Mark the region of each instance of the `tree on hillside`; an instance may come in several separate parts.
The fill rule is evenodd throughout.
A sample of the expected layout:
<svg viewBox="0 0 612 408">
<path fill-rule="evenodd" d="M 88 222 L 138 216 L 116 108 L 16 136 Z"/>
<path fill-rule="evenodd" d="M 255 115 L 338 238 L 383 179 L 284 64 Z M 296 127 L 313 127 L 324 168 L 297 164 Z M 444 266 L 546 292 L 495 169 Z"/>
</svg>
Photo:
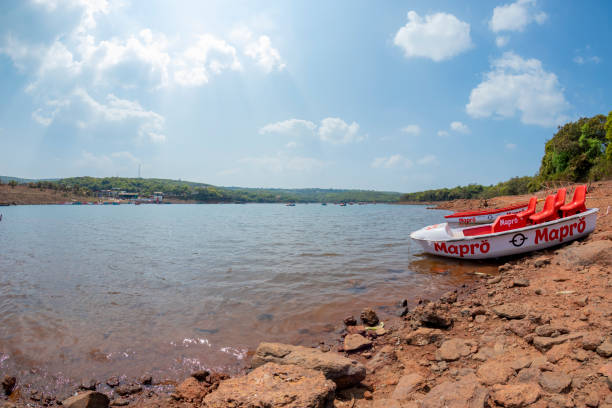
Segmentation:
<svg viewBox="0 0 612 408">
<path fill-rule="evenodd" d="M 545 144 L 545 153 L 542 159 L 539 175 L 542 180 L 581 181 L 600 178 L 605 175 L 598 172 L 605 163 L 605 154 L 609 141 L 606 137 L 606 117 L 602 115 L 597 115 L 591 118 L 582 118 L 574 122 L 570 122 L 559 128 L 556 134 Z"/>
<path fill-rule="evenodd" d="M 608 143 L 606 151 L 606 159 L 612 161 L 612 111 L 610 111 L 607 117 L 607 119 L 604 127 L 606 134 L 607 143 Z"/>
<path fill-rule="evenodd" d="M 10 185 L 12 189 L 13 188 L 18 184 L 15 180 L 10 180 L 8 183 L 9 187 Z"/>
</svg>

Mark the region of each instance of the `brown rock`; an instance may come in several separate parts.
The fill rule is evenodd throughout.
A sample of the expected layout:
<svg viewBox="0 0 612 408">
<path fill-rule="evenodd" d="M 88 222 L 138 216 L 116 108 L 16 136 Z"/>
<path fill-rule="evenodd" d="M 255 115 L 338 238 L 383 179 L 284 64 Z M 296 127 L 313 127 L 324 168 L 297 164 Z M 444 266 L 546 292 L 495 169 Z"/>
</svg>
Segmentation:
<svg viewBox="0 0 612 408">
<path fill-rule="evenodd" d="M 460 380 L 456 382 L 452 381 L 447 381 L 437 385 L 424 397 L 421 406 L 423 408 L 438 408 L 442 407 L 449 408 L 482 408 L 488 397 L 488 390 L 479 383 L 476 377 L 472 374 L 464 377 Z"/>
<path fill-rule="evenodd" d="M 140 385 L 134 384 L 129 384 L 127 385 L 120 386 L 116 388 L 115 387 L 115 391 L 118 395 L 123 396 L 134 394 L 138 393 L 142 391 L 142 387 Z"/>
<path fill-rule="evenodd" d="M 105 408 L 109 406 L 109 398 L 104 394 L 98 392 L 92 391 L 87 391 L 71 397 L 61 402 L 64 408 Z"/>
<path fill-rule="evenodd" d="M 1 384 L 4 392 L 7 396 L 11 394 L 15 387 L 16 383 L 16 378 L 13 376 L 5 375 Z"/>
<path fill-rule="evenodd" d="M 371 360 L 367 364 L 367 368 L 372 371 L 374 371 L 381 367 L 385 365 L 391 364 L 393 362 L 397 360 L 397 355 L 396 357 L 394 346 L 386 345 L 381 348 L 379 352 L 375 354 Z"/>
<path fill-rule="evenodd" d="M 146 374 L 142 376 L 141 375 L 140 382 L 143 385 L 151 385 L 153 380 L 152 376 L 148 374 Z"/>
<path fill-rule="evenodd" d="M 203 382 L 201 381 L 206 381 L 210 374 L 211 373 L 207 370 L 199 370 L 192 373 L 191 372 L 191 377 L 195 378 L 198 381 Z"/>
<path fill-rule="evenodd" d="M 190 402 L 199 402 L 208 394 L 210 390 L 209 386 L 205 383 L 200 381 L 192 376 L 186 379 L 177 386 L 175 390 L 175 394 L 178 399 Z"/>
<path fill-rule="evenodd" d="M 531 364 L 534 359 L 528 356 L 523 356 L 513 360 L 510 364 L 511 368 L 516 371 L 523 370 L 521 369 L 528 368 Z"/>
<path fill-rule="evenodd" d="M 359 334 L 350 334 L 345 337 L 344 342 L 344 350 L 349 352 L 351 351 L 355 351 L 367 348 L 372 345 L 372 341 Z"/>
<path fill-rule="evenodd" d="M 597 354 L 598 354 L 603 357 L 608 358 L 612 356 L 612 342 L 610 338 L 607 338 L 606 340 L 599 345 L 596 349 Z"/>
<path fill-rule="evenodd" d="M 567 247 L 564 251 L 561 252 L 561 257 L 564 264 L 571 267 L 582 266 L 586 266 L 594 264 L 600 264 L 606 266 L 612 265 L 612 241 L 604 240 L 588 242 L 584 245 Z"/>
<path fill-rule="evenodd" d="M 607 362 L 609 363 L 602 365 L 598 371 L 598 373 L 602 374 L 605 378 L 609 389 L 612 391 L 612 362 Z"/>
<path fill-rule="evenodd" d="M 399 401 L 391 399 L 377 399 L 379 400 L 374 400 L 372 403 L 371 408 L 408 408 L 407 406 L 400 403 Z M 416 404 L 413 408 L 417 408 Z"/>
<path fill-rule="evenodd" d="M 111 377 L 106 380 L 106 384 L 110 387 L 113 388 L 119 385 L 120 383 L 118 377 L 114 376 L 112 377 Z"/>
<path fill-rule="evenodd" d="M 564 392 L 569 391 L 572 380 L 570 376 L 562 372 L 544 372 L 540 375 L 539 382 L 540 385 L 545 391 L 553 393 L 560 393 Z"/>
<path fill-rule="evenodd" d="M 548 361 L 552 363 L 556 363 L 560 360 L 571 355 L 573 347 L 570 343 L 563 343 L 565 344 L 556 345 L 551 348 L 547 353 L 546 351 L 546 357 Z"/>
<path fill-rule="evenodd" d="M 571 334 L 567 334 L 552 338 L 538 336 L 534 337 L 533 342 L 534 347 L 540 351 L 544 351 L 549 349 L 553 346 L 559 344 L 565 343 L 567 341 L 571 340 L 575 340 L 580 338 L 584 335 L 581 333 L 573 333 Z"/>
<path fill-rule="evenodd" d="M 529 367 L 531 368 L 526 368 L 521 370 L 518 374 L 517 377 L 517 381 L 520 383 L 528 383 L 537 382 L 539 379 L 540 374 L 540 370 L 539 369 L 534 367 Z"/>
<path fill-rule="evenodd" d="M 527 406 L 537 401 L 541 393 L 541 389 L 537 384 L 531 383 L 523 383 L 525 384 L 502 385 L 495 385 L 493 388 L 493 392 L 492 396 L 494 401 L 503 407 L 512 408 L 519 408 Z"/>
<path fill-rule="evenodd" d="M 548 337 L 557 337 L 560 335 L 569 333 L 569 329 L 567 327 L 557 324 L 547 324 L 540 326 L 536 327 L 535 332 L 537 336 Z"/>
<path fill-rule="evenodd" d="M 525 278 L 517 278 L 513 280 L 512 285 L 514 287 L 528 287 L 530 284 L 529 280 Z"/>
<path fill-rule="evenodd" d="M 379 321 L 379 319 L 376 313 L 370 308 L 365 308 L 361 313 L 360 317 L 362 322 L 366 326 L 370 326 L 370 327 L 378 325 Z"/>
<path fill-rule="evenodd" d="M 409 398 L 413 392 L 419 388 L 423 381 L 423 377 L 416 373 L 412 373 L 401 377 L 393 392 L 391 396 L 392 399 L 400 400 L 404 400 Z"/>
<path fill-rule="evenodd" d="M 473 341 L 465 339 L 458 338 L 454 338 L 443 342 L 439 349 L 437 350 L 436 357 L 439 360 L 449 361 L 453 361 L 457 360 L 462 357 L 465 357 L 471 354 L 471 348 L 476 345 Z"/>
<path fill-rule="evenodd" d="M 515 371 L 510 367 L 507 363 L 493 360 L 485 363 L 476 371 L 478 376 L 484 384 L 489 385 L 504 383 L 513 375 Z"/>
<path fill-rule="evenodd" d="M 116 398 L 110 402 L 110 406 L 125 406 L 129 405 L 129 400 L 125 398 Z"/>
<path fill-rule="evenodd" d="M 353 315 L 346 317 L 343 322 L 347 326 L 354 326 L 358 323 L 357 322 Z"/>
<path fill-rule="evenodd" d="M 451 304 L 456 302 L 457 300 L 457 291 L 455 290 L 456 291 L 451 291 L 447 292 L 441 296 L 440 301 L 442 302 Z"/>
<path fill-rule="evenodd" d="M 453 318 L 449 315 L 447 311 L 441 308 L 438 304 L 434 303 L 429 303 L 419 308 L 415 309 L 415 316 L 424 326 L 428 327 L 437 328 L 441 328 L 445 329 L 450 327 L 453 323 Z"/>
<path fill-rule="evenodd" d="M 332 405 L 336 387 L 334 382 L 326 379 L 321 372 L 292 365 L 279 365 L 272 362 L 257 368 L 245 376 L 236 377 L 222 382 L 217 389 L 204 398 L 204 405 L 208 408 L 245 408 L 262 407 L 325 408 Z"/>
<path fill-rule="evenodd" d="M 510 319 L 523 319 L 527 314 L 525 307 L 521 304 L 504 304 L 497 306 L 492 309 L 494 313 L 500 317 Z"/>
<path fill-rule="evenodd" d="M 580 307 L 584 307 L 587 305 L 588 301 L 588 297 L 587 295 L 583 295 L 576 298 L 574 301 L 575 304 Z"/>
<path fill-rule="evenodd" d="M 525 337 L 533 331 L 533 326 L 529 321 L 522 319 L 524 320 L 512 320 L 508 322 L 508 329 L 518 336 L 521 337 Z"/>
<path fill-rule="evenodd" d="M 325 377 L 334 381 L 337 385 L 339 389 L 349 386 L 357 384 L 365 378 L 366 370 L 364 365 L 335 353 L 325 353 L 317 349 L 299 346 L 295 346 L 278 343 L 261 343 L 258 347 L 252 360 L 251 365 L 255 368 L 260 366 L 268 362 L 273 362 L 279 364 L 286 364 L 297 365 L 304 368 L 312 369 L 322 371 Z"/>
<path fill-rule="evenodd" d="M 434 329 L 423 327 L 405 334 L 400 334 L 401 339 L 405 341 L 408 345 L 423 346 L 437 342 L 442 339 L 444 335 L 443 332 L 437 329 Z"/>
<path fill-rule="evenodd" d="M 353 326 L 347 326 L 347 333 L 350 334 L 357 334 L 364 335 L 366 331 L 365 326 L 361 325 L 355 325 Z"/>
<path fill-rule="evenodd" d="M 595 351 L 599 345 L 603 342 L 603 338 L 600 334 L 592 332 L 588 332 L 590 333 L 585 334 L 582 339 L 582 347 L 586 350 L 588 350 Z"/>
<path fill-rule="evenodd" d="M 538 267 L 542 267 L 548 264 L 550 264 L 551 260 L 551 257 L 545 256 L 541 256 L 537 258 L 536 258 L 533 263 L 535 267 L 540 268 Z"/>
</svg>

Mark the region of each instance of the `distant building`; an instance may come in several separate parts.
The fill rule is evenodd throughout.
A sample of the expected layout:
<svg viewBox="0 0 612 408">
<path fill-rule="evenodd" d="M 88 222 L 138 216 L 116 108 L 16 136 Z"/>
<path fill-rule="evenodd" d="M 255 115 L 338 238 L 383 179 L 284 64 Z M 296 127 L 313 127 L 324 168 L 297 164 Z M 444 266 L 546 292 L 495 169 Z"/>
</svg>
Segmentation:
<svg viewBox="0 0 612 408">
<path fill-rule="evenodd" d="M 133 199 L 138 199 L 139 197 L 139 193 L 131 193 L 123 191 L 122 191 L 118 193 L 118 197 L 122 199 L 130 200 Z"/>
<path fill-rule="evenodd" d="M 161 203 L 163 199 L 163 192 L 154 192 L 152 197 L 154 202 L 157 203 Z"/>
</svg>

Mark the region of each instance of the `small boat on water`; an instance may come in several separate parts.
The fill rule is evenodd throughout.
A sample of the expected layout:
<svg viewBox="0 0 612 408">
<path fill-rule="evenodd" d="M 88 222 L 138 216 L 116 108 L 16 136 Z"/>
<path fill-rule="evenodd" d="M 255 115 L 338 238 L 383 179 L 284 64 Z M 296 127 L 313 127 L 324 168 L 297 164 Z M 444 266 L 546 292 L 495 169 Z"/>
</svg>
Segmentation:
<svg viewBox="0 0 612 408">
<path fill-rule="evenodd" d="M 288 203 L 284 205 L 288 206 L 294 206 L 297 204 L 293 203 Z"/>
<path fill-rule="evenodd" d="M 498 216 L 522 212 L 528 207 L 528 203 L 522 203 L 502 208 L 486 210 L 481 210 L 458 212 L 451 214 L 445 216 L 449 223 L 468 224 L 483 224 L 492 223 Z"/>
<path fill-rule="evenodd" d="M 478 226 L 444 223 L 428 226 L 412 233 L 410 237 L 421 246 L 424 252 L 440 256 L 469 259 L 478 259 L 493 258 L 523 253 L 546 248 L 583 237 L 595 230 L 598 208 L 587 209 L 585 205 L 586 186 L 577 186 L 571 203 L 565 204 L 565 189 L 561 189 L 555 194 L 547 197 L 542 211 L 535 213 L 537 201 L 536 196 L 531 199 L 527 209 L 519 213 L 499 215 L 492 224 Z"/>
</svg>

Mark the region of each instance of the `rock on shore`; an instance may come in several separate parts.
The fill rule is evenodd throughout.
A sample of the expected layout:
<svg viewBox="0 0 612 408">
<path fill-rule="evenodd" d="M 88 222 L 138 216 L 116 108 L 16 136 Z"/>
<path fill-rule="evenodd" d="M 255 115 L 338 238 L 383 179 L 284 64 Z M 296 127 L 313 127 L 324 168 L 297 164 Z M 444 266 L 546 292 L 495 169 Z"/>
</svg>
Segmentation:
<svg viewBox="0 0 612 408">
<path fill-rule="evenodd" d="M 209 408 L 239 408 L 270 407 L 303 408 L 329 408 L 333 403 L 336 385 L 333 381 L 326 379 L 322 372 L 293 365 L 281 365 L 274 363 L 267 363 L 245 376 L 233 378 L 222 382 L 217 390 L 207 395 L 204 399 L 204 405 Z"/>
<path fill-rule="evenodd" d="M 309 369 L 321 371 L 327 379 L 333 380 L 337 384 L 338 388 L 343 388 L 357 384 L 365 378 L 366 372 L 365 366 L 357 361 L 346 358 L 338 354 L 330 352 L 326 353 L 317 349 L 300 346 L 295 346 L 278 343 L 261 343 L 257 349 L 251 363 L 252 367 L 258 367 L 270 362 L 283 365 L 294 365 Z"/>
</svg>

